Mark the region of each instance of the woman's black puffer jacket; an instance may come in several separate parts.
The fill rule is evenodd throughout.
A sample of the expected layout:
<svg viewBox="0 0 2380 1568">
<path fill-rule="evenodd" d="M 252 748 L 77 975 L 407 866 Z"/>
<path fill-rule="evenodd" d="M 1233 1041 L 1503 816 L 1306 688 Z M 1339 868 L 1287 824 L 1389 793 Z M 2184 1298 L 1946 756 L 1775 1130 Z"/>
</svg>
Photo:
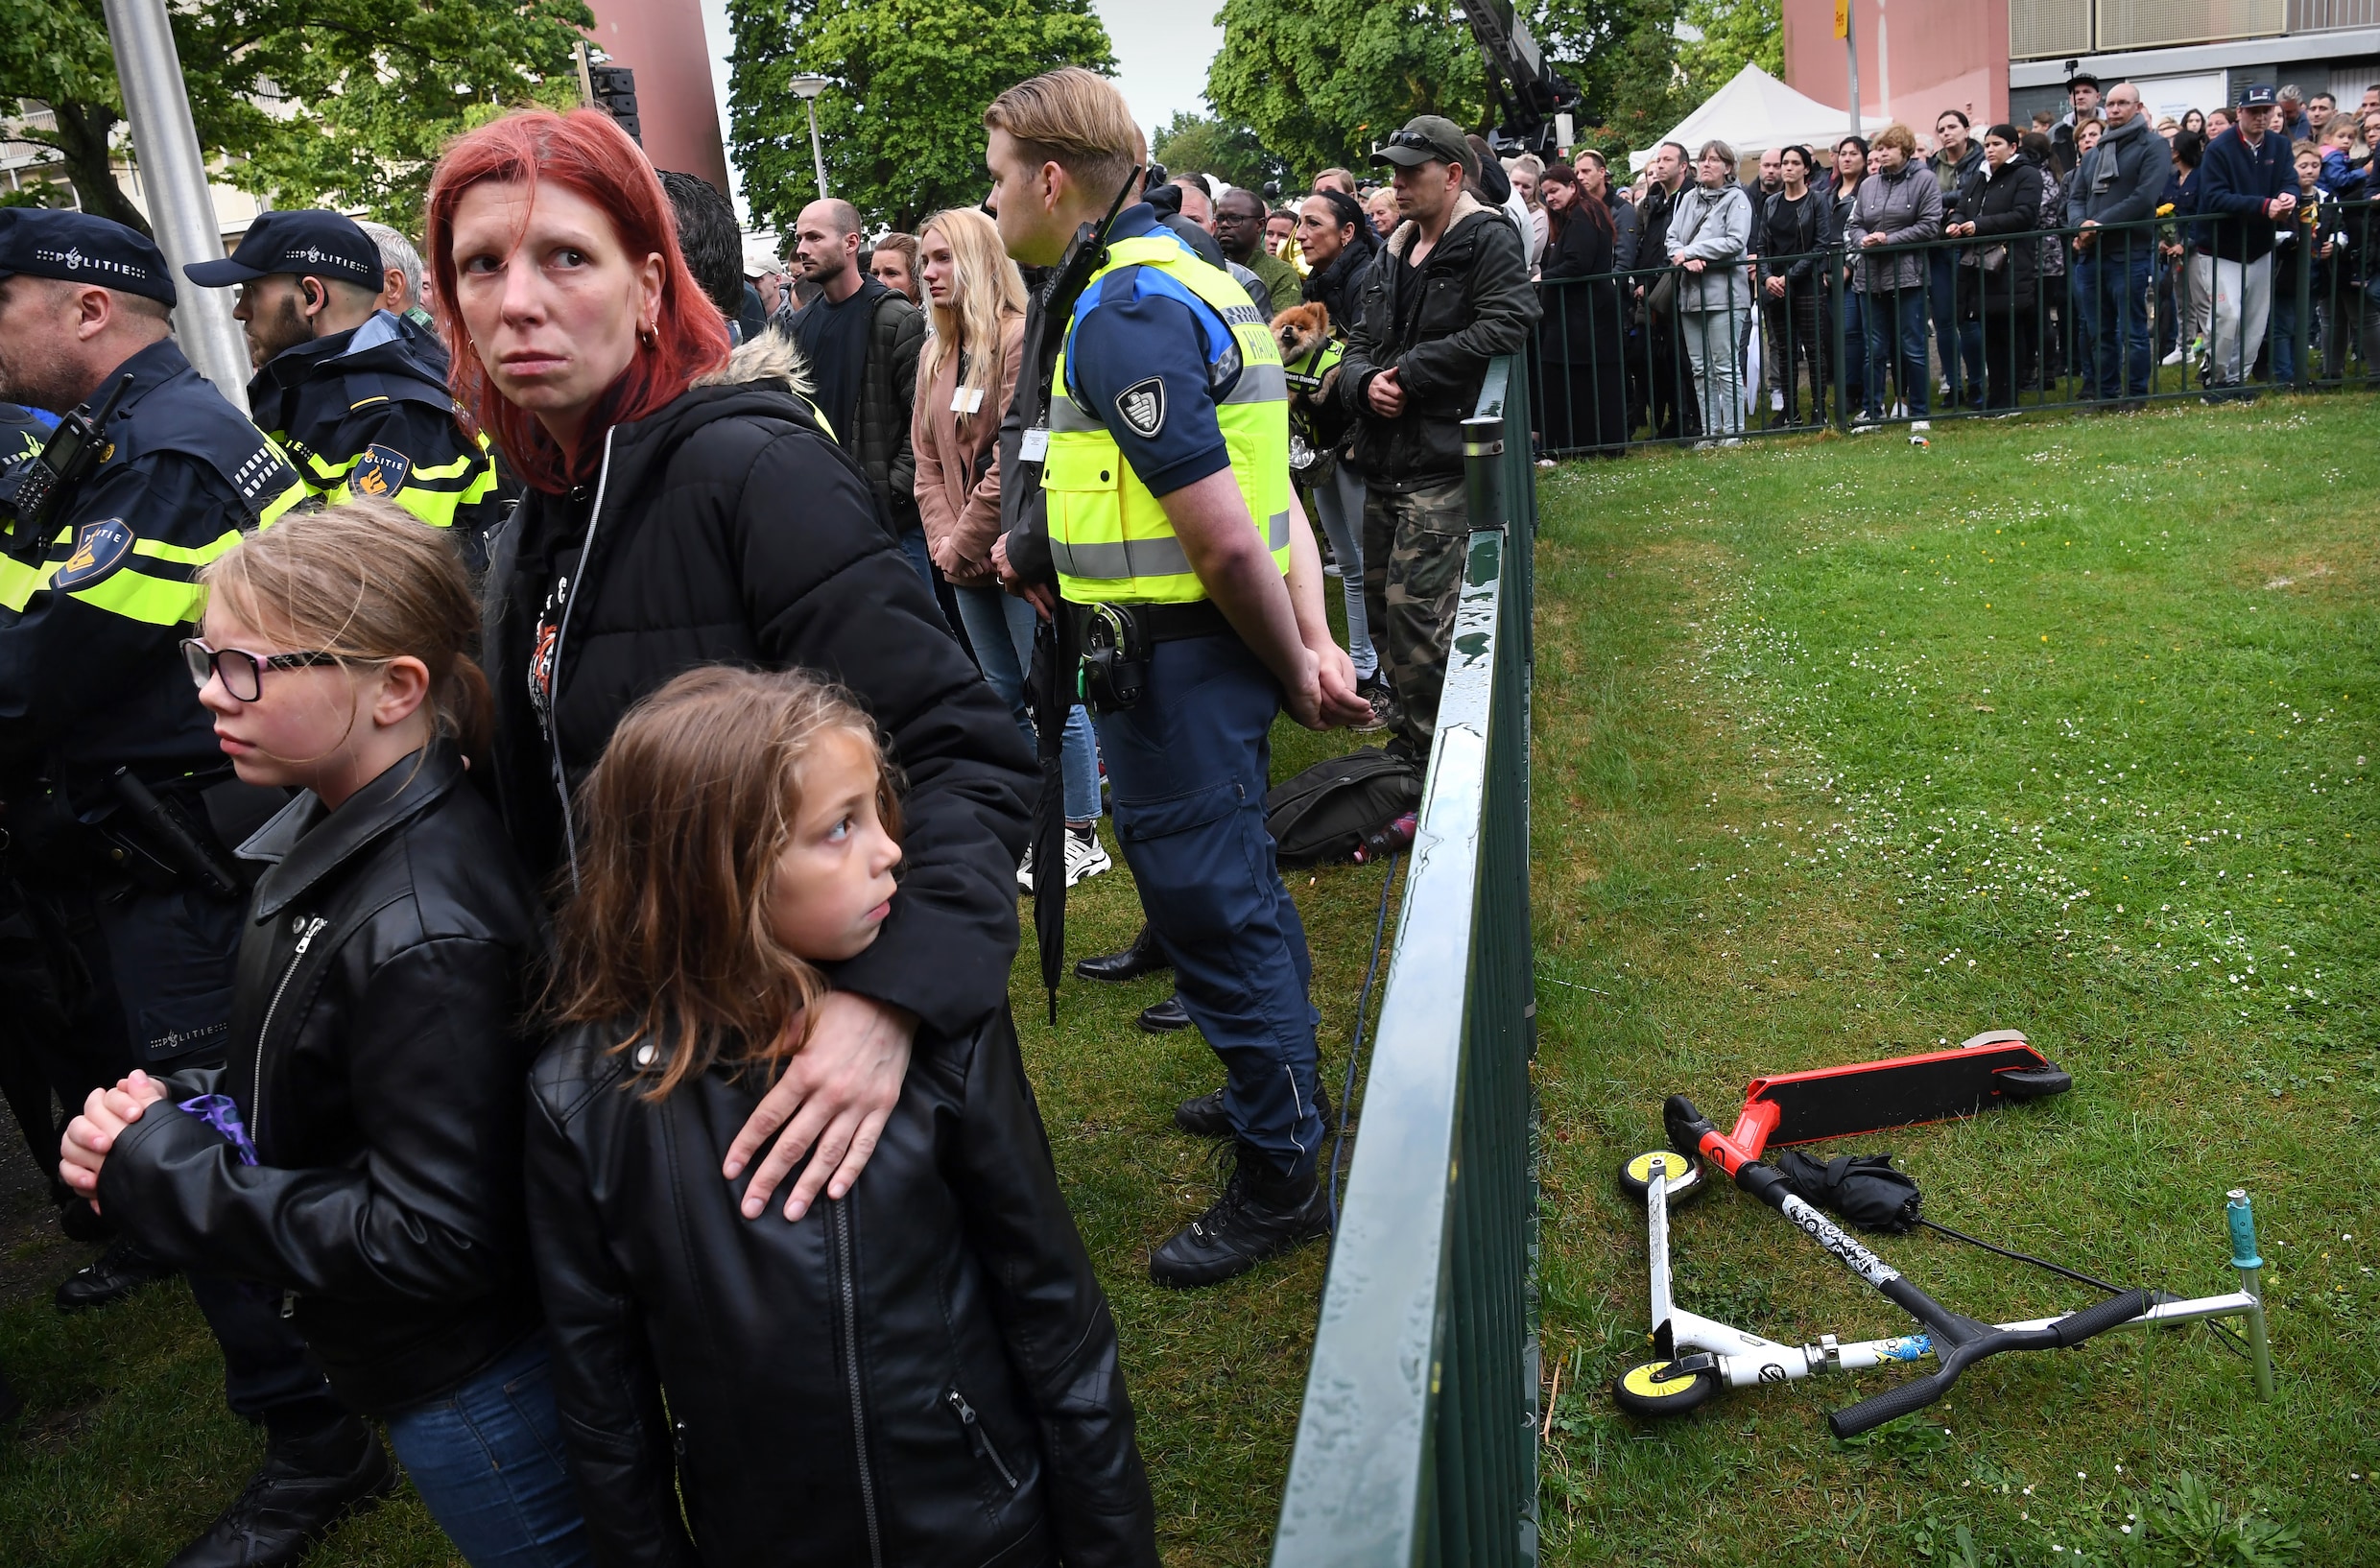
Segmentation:
<svg viewBox="0 0 2380 1568">
<path fill-rule="evenodd" d="M 605 432 L 598 479 L 570 497 L 533 492 L 491 541 L 483 655 L 497 707 L 492 779 L 520 855 L 539 877 L 560 872 L 569 863 L 566 800 L 599 758 L 625 709 L 687 669 L 709 663 L 812 670 L 849 688 L 887 735 L 905 777 L 902 894 L 872 949 L 828 971 L 835 986 L 916 1012 L 928 1030 L 953 1033 L 1005 1003 L 1017 935 L 1014 878 L 1040 779 L 1009 712 L 956 642 L 919 576 L 879 524 L 867 479 L 794 390 L 799 358 L 779 334 L 739 348 L 717 383 L 695 386 L 650 417 Z M 551 701 L 542 712 L 533 672 L 550 678 Z"/>
<path fill-rule="evenodd" d="M 1996 312 L 2015 308 L 2029 313 L 2033 308 L 2038 259 L 2037 245 L 2015 236 L 2031 234 L 2037 227 L 2043 191 L 2043 175 L 2031 156 L 2019 149 L 1997 171 L 1980 163 L 1963 183 L 1952 221 L 1976 224 L 1975 245 L 1963 254 L 1962 270 L 1979 277 L 1985 306 Z M 1987 270 L 1981 263 L 1996 249 L 2003 249 L 2006 259 Z M 1975 257 L 1975 266 L 1965 266 L 1966 256 Z"/>
<path fill-rule="evenodd" d="M 1061 1195 L 1005 1008 L 969 1035 L 921 1044 L 876 1152 L 850 1193 L 787 1224 L 776 1209 L 746 1222 L 720 1163 L 758 1095 L 721 1068 L 686 1080 L 659 1105 L 642 1098 L 658 1046 L 615 1052 L 624 1026 L 574 1026 L 547 1050 L 533 1072 L 528 1173 L 534 1248 L 549 1315 L 556 1389 L 595 1556 L 602 1564 L 811 1564 L 823 1568 L 1154 1565 L 1154 1509 L 1118 1360 L 1115 1327 Z"/>
<path fill-rule="evenodd" d="M 442 741 L 388 770 L 332 812 L 304 793 L 241 847 L 243 857 L 273 862 L 259 880 L 239 953 L 227 1064 L 170 1079 L 169 1095 L 130 1127 L 102 1167 L 100 1203 L 154 1252 L 179 1266 L 268 1283 L 295 1293 L 292 1317 L 338 1394 L 356 1410 L 384 1413 L 449 1391 L 513 1345 L 540 1320 L 523 1233 L 520 1182 L 524 1079 L 536 1048 L 518 1027 L 526 1006 L 524 976 L 542 947 L 541 907 L 488 801 L 464 782 L 462 758 Z M 246 1168 L 223 1134 L 175 1104 L 210 1092 L 230 1096 L 260 1160 Z"/>
<path fill-rule="evenodd" d="M 1324 305 L 1334 331 L 1344 337 L 1360 306 L 1361 288 L 1381 247 L 1381 241 L 1367 228 L 1359 225 L 1354 236 L 1329 265 L 1311 273 L 1301 281 L 1301 296 L 1307 300 Z"/>
</svg>

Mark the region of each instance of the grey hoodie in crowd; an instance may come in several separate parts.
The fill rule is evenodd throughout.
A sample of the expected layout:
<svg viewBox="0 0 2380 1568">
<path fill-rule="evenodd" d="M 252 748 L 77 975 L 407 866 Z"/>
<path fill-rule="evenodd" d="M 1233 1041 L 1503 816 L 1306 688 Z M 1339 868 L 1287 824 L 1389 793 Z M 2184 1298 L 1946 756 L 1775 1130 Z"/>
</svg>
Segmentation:
<svg viewBox="0 0 2380 1568">
<path fill-rule="evenodd" d="M 1701 273 L 1683 273 L 1678 276 L 1677 308 L 1681 311 L 1750 310 L 1753 290 L 1742 265 L 1751 230 L 1751 203 L 1741 185 L 1731 179 L 1715 190 L 1692 183 L 1677 197 L 1666 240 L 1680 261 L 1702 259 L 1706 267 Z"/>
</svg>

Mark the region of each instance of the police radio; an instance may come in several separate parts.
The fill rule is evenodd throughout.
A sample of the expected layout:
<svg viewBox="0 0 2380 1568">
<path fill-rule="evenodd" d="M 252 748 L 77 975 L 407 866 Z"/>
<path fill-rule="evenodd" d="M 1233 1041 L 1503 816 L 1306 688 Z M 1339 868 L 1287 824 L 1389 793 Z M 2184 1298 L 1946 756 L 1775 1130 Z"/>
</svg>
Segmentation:
<svg viewBox="0 0 2380 1568">
<path fill-rule="evenodd" d="M 102 463 L 110 449 L 105 439 L 105 427 L 134 377 L 129 373 L 121 377 L 96 415 L 86 414 L 87 403 L 62 416 L 41 451 L 17 472 L 13 493 L 14 532 L 8 541 L 8 554 L 27 565 L 37 565 L 48 552 L 50 525 L 70 495 Z"/>
</svg>

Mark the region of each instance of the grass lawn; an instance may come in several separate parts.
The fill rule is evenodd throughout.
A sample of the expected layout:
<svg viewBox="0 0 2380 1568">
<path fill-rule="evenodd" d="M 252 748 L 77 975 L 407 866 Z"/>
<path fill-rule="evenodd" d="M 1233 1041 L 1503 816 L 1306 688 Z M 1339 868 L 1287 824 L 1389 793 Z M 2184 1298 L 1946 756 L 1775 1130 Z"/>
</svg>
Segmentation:
<svg viewBox="0 0 2380 1568">
<path fill-rule="evenodd" d="M 1890 434 L 1566 466 L 1544 480 L 1535 763 L 1547 1365 L 1563 1372 L 1544 1461 L 1548 1561 L 1566 1565 L 2117 1562 L 2127 1513 L 2165 1521 L 2187 1475 L 2252 1532 L 2297 1531 L 2306 1564 L 2380 1558 L 2376 1440 L 2371 1217 L 2355 1172 L 2379 1105 L 2368 758 L 2380 751 L 2372 531 L 2380 473 L 2373 403 L 2346 398 L 2114 418 L 1940 425 L 1924 452 Z M 1827 1437 L 1821 1414 L 1854 1393 L 1844 1381 L 1731 1393 L 1678 1424 L 1640 1424 L 1614 1412 L 1608 1378 L 1646 1351 L 1642 1216 L 1611 1190 L 1618 1161 L 1656 1143 L 1660 1099 L 1684 1090 L 1724 1126 L 1752 1075 L 1934 1046 L 1991 1027 L 2020 1027 L 2078 1079 L 2061 1101 L 1854 1144 L 1900 1152 L 1940 1221 L 2113 1278 L 2199 1295 L 2231 1288 L 2220 1213 L 2225 1188 L 2253 1190 L 2266 1244 L 2280 1399 L 2259 1406 L 2245 1364 L 2199 1330 L 1985 1365 L 1936 1414 L 1850 1445 Z M 1212 1192 L 1209 1151 L 1170 1131 L 1171 1105 L 1221 1081 L 1196 1035 L 1145 1036 L 1131 1020 L 1166 985 L 1068 986 L 1050 1028 L 1028 938 L 1012 997 L 1060 1172 L 1119 1318 L 1169 1564 L 1262 1564 L 1292 1441 L 1324 1259 L 1314 1247 L 1219 1290 L 1181 1296 L 1147 1283 L 1146 1253 Z M 46 1289 L 83 1254 L 56 1237 L 20 1173 L 0 1211 L 0 1359 L 33 1410 L 0 1456 L 0 1562 L 108 1566 L 160 1561 L 231 1493 L 260 1445 L 222 1410 L 217 1357 L 179 1286 L 79 1320 L 51 1313 Z M 1680 1301 L 1780 1340 L 1898 1332 L 1897 1315 L 1740 1194 L 1713 1191 L 1675 1220 Z M 1314 948 L 1325 1079 L 1336 1100 L 1384 872 L 1345 866 L 1291 877 Z M 2062 1311 L 2091 1293 L 1920 1235 L 1880 1243 L 1885 1254 L 1951 1305 L 1987 1319 Z M 341 1531 L 318 1563 L 445 1564 L 445 1544 L 411 1495 Z M 1123 868 L 1075 892 L 1070 953 L 1122 945 L 1140 916 Z M 1355 743 L 1279 730 L 1275 777 Z"/>
<path fill-rule="evenodd" d="M 2380 1105 L 2374 1029 L 2373 759 L 2380 749 L 2376 410 L 2362 398 L 1938 429 L 1928 451 L 1890 434 L 1562 468 L 1542 488 L 1534 831 L 1545 1148 L 1545 1341 L 1564 1378 L 1544 1463 L 1549 1561 L 1571 1564 L 2242 1562 L 2267 1557 L 2143 1547 L 2140 1523 L 2256 1543 L 2274 1560 L 2380 1561 L 2373 1205 L 2357 1176 Z M 1615 1412 L 1609 1377 L 1648 1354 L 1642 1212 L 1612 1190 L 1619 1161 L 1658 1144 L 1661 1099 L 1686 1091 L 1724 1128 L 1750 1077 L 1914 1051 L 2013 1026 L 2077 1078 L 2058 1101 L 1821 1148 L 1898 1152 L 1942 1223 L 2114 1279 L 2201 1295 L 2234 1289 L 2220 1211 L 2228 1187 L 2253 1192 L 2268 1271 L 2279 1397 L 2258 1404 L 2247 1365 L 2202 1329 L 1984 1363 L 1935 1411 L 1846 1445 L 1827 1436 L 1822 1413 L 1891 1382 L 1879 1374 L 1726 1393 L 1685 1420 L 1644 1424 Z M 1789 1343 L 1904 1332 L 1907 1319 L 1742 1194 L 1714 1189 L 1672 1224 L 1680 1303 Z M 1878 1243 L 1885 1256 L 1955 1309 L 2001 1321 L 2085 1305 L 2090 1291 L 1922 1233 Z"/>
</svg>

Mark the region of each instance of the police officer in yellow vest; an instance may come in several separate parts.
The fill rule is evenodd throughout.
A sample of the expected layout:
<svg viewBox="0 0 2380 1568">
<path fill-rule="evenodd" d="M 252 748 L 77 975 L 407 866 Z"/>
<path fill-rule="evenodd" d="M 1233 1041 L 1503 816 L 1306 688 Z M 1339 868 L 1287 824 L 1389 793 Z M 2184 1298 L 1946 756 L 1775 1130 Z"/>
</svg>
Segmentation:
<svg viewBox="0 0 2380 1568">
<path fill-rule="evenodd" d="M 472 569 L 484 565 L 486 535 L 500 517 L 499 481 L 488 440 L 460 423 L 446 383 L 449 358 L 436 336 L 410 319 L 377 308 L 385 275 L 378 246 L 354 220 L 328 210 L 298 209 L 263 214 L 250 226 L 231 257 L 184 267 L 186 277 L 203 287 L 240 287 L 234 314 L 244 326 L 255 373 L 248 388 L 251 417 L 293 458 L 312 493 L 332 505 L 352 494 L 384 495 L 434 527 L 448 528 Z"/>
<path fill-rule="evenodd" d="M 282 451 L 197 373 L 169 336 L 176 287 L 157 247 L 129 227 L 78 212 L 0 210 L 0 398 L 54 411 L 108 410 L 95 468 L 60 487 L 46 542 L 12 512 L 27 491 L 13 487 L 0 564 L 0 782 L 8 869 L 71 959 L 65 1023 L 45 1065 L 68 1108 L 131 1070 L 207 1066 L 225 1054 L 246 891 L 229 850 L 284 801 L 232 778 L 179 648 L 204 608 L 198 573 L 248 532 L 274 523 L 307 494 Z M 291 1563 L 340 1516 L 394 1486 L 393 1468 L 370 1427 L 338 1404 L 280 1309 L 279 1294 L 225 1277 L 190 1274 L 190 1286 L 225 1354 L 227 1403 L 269 1433 L 266 1464 L 218 1519 L 172 1559 L 177 1568 Z M 61 1309 L 93 1308 L 122 1296 L 164 1271 L 122 1236 L 99 1260 L 59 1289 Z"/>
<path fill-rule="evenodd" d="M 1226 273 L 1202 262 L 1141 203 L 1117 215 L 1103 261 L 1073 306 L 1053 375 L 1047 426 L 1025 433 L 1020 484 L 1039 477 L 1059 595 L 1107 653 L 1086 661 L 1117 834 L 1154 933 L 1176 967 L 1179 998 L 1226 1066 L 1226 1087 L 1178 1108 L 1178 1127 L 1238 1145 L 1229 1186 L 1210 1209 L 1153 1252 L 1152 1277 L 1175 1288 L 1212 1284 L 1328 1231 L 1327 1208 L 1315 1176 L 1323 1132 L 1305 938 L 1263 825 L 1270 725 L 1281 708 L 1317 729 L 1368 715 L 1324 617 L 1319 553 L 1290 492 L 1286 381 L 1266 318 Z M 1107 79 L 1069 66 L 1004 92 L 985 114 L 997 219 L 1010 253 L 1027 267 L 1056 264 L 1082 224 L 1098 222 L 1133 167 L 1137 133 L 1121 95 Z"/>
</svg>

